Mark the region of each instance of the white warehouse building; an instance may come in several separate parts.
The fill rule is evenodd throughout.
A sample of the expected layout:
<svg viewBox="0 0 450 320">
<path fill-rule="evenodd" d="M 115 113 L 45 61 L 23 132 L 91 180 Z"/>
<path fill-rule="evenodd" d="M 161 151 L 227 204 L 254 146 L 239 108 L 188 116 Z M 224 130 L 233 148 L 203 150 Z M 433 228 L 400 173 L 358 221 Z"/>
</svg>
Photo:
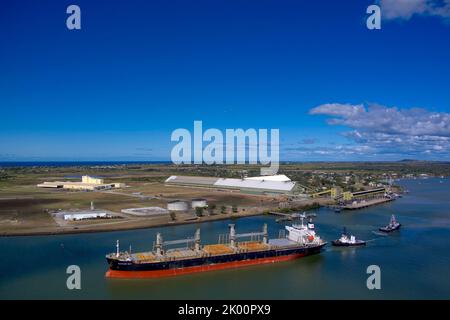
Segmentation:
<svg viewBox="0 0 450 320">
<path fill-rule="evenodd" d="M 302 187 L 284 175 L 273 175 L 271 176 L 265 176 L 242 178 L 244 179 L 228 178 L 202 177 L 188 176 L 170 176 L 165 182 L 165 184 L 206 188 L 225 189 L 232 191 L 239 191 L 243 193 L 254 194 L 265 194 L 269 195 L 284 194 L 296 194 L 304 192 Z"/>
<path fill-rule="evenodd" d="M 80 213 L 68 214 L 64 214 L 64 220 L 69 221 L 77 221 L 89 219 L 108 218 L 111 216 L 104 212 L 95 212 L 93 213 Z"/>
<path fill-rule="evenodd" d="M 195 198 L 197 199 L 192 199 L 191 204 L 191 206 L 193 209 L 198 208 L 204 208 L 208 206 L 207 204 L 207 200 L 202 198 Z"/>
<path fill-rule="evenodd" d="M 187 211 L 188 209 L 188 203 L 184 201 L 179 200 L 175 200 L 170 202 L 167 204 L 167 210 L 172 211 Z"/>
</svg>

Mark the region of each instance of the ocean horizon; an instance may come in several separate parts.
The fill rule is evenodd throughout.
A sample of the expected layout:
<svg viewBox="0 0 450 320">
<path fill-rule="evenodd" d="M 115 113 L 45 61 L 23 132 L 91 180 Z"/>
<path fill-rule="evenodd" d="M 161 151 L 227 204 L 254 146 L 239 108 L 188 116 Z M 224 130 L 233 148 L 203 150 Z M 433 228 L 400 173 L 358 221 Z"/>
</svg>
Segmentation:
<svg viewBox="0 0 450 320">
<path fill-rule="evenodd" d="M 32 167 L 47 166 L 54 167 L 77 166 L 98 166 L 117 165 L 140 164 L 168 164 L 173 163 L 170 161 L 0 161 L 0 167 L 9 167 L 7 168 L 16 167 Z"/>
</svg>

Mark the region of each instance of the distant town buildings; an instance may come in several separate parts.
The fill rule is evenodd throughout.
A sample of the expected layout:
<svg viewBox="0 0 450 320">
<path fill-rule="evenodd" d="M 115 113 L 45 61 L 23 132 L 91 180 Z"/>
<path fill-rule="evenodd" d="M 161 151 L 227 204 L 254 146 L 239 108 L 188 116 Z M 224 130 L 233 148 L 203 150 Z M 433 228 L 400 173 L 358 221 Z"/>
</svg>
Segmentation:
<svg viewBox="0 0 450 320">
<path fill-rule="evenodd" d="M 103 179 L 89 176 L 87 175 L 82 176 L 82 180 L 78 182 L 68 181 L 62 181 L 44 182 L 36 186 L 42 188 L 60 188 L 70 190 L 87 190 L 89 191 L 100 190 L 125 187 L 123 183 L 105 183 Z"/>
</svg>

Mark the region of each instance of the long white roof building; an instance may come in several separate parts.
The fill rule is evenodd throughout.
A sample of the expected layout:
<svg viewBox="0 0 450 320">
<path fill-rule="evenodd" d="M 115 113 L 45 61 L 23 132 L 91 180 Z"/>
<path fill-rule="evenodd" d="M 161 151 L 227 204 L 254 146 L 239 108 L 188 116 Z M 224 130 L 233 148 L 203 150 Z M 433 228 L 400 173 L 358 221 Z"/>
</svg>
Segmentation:
<svg viewBox="0 0 450 320">
<path fill-rule="evenodd" d="M 297 184 L 284 175 L 274 175 L 272 176 L 268 176 L 250 177 L 241 179 L 231 178 L 197 177 L 193 176 L 170 176 L 165 182 L 168 184 L 172 184 L 197 187 L 204 187 L 226 189 L 235 189 L 247 193 L 270 194 L 286 194 L 293 193 Z"/>
<path fill-rule="evenodd" d="M 245 178 L 245 180 L 251 180 L 264 181 L 268 181 L 285 182 L 289 182 L 292 180 L 285 175 L 273 175 L 271 176 L 267 176 L 249 177 Z"/>
</svg>

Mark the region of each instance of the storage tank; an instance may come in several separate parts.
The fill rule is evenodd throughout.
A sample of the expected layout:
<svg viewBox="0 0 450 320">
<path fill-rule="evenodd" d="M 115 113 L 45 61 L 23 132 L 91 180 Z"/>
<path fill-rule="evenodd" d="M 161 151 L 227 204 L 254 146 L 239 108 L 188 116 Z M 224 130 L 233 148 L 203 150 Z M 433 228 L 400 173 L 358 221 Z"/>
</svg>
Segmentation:
<svg viewBox="0 0 450 320">
<path fill-rule="evenodd" d="M 192 199 L 191 205 L 193 209 L 194 209 L 198 207 L 204 208 L 207 207 L 207 200 L 202 198 L 195 198 L 197 199 Z"/>
<path fill-rule="evenodd" d="M 170 211 L 184 211 L 188 210 L 188 206 L 187 202 L 179 200 L 174 200 L 176 201 L 170 201 L 167 205 L 167 209 Z"/>
</svg>

